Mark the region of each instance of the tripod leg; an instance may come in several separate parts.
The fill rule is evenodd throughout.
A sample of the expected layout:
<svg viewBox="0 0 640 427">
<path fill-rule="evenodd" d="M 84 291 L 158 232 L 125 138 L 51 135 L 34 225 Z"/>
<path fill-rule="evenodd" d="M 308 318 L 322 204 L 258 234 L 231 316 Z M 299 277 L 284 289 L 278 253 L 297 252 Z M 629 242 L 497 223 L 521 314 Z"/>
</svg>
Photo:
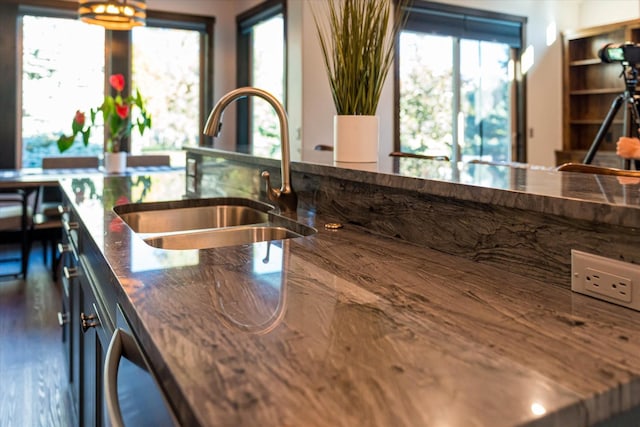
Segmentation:
<svg viewBox="0 0 640 427">
<path fill-rule="evenodd" d="M 583 161 L 584 164 L 590 164 L 593 160 L 593 159 L 609 128 L 620 108 L 625 99 L 625 95 L 621 94 L 616 97 L 613 102 L 601 126 L 598 131 L 594 140 L 585 157 Z"/>
<path fill-rule="evenodd" d="M 640 138 L 640 114 L 638 110 L 637 102 L 638 102 L 635 96 L 629 97 L 629 106 L 628 110 L 631 114 L 632 120 L 633 120 L 631 125 L 627 127 L 628 136 L 633 137 L 632 133 L 635 133 L 635 138 Z M 631 169 L 631 161 L 628 159 L 624 159 L 624 169 L 629 170 Z M 639 160 L 634 160 L 634 166 L 637 171 L 640 164 Z"/>
<path fill-rule="evenodd" d="M 630 137 L 632 135 L 631 124 L 629 120 L 630 113 L 633 117 L 633 104 L 631 98 L 627 97 L 626 102 L 626 108 L 624 109 L 623 120 L 623 133 L 626 137 Z M 629 171 L 630 167 L 630 159 L 623 159 L 623 168 Z M 626 95 L 629 93 L 625 92 L 625 94 Z"/>
</svg>

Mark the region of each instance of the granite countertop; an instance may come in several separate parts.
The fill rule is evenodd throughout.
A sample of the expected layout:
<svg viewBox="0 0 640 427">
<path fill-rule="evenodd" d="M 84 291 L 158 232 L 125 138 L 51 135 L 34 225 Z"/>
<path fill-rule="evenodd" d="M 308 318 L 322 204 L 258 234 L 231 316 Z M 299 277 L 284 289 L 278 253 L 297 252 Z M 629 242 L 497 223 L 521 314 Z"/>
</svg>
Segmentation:
<svg viewBox="0 0 640 427">
<path fill-rule="evenodd" d="M 118 297 L 167 395 L 184 425 L 303 426 L 575 426 L 590 425 L 640 404 L 639 382 L 640 313 L 499 269 L 378 235 L 351 224 L 337 231 L 323 229 L 327 220 L 309 211 L 298 210 L 298 220 L 319 230 L 315 236 L 208 250 L 168 251 L 149 247 L 124 224 L 111 209 L 117 203 L 179 199 L 184 192 L 184 174 L 164 173 L 135 177 L 95 177 L 61 182 L 65 191 L 119 282 Z"/>
<path fill-rule="evenodd" d="M 394 159 L 393 164 L 340 164 L 339 168 L 331 164 L 300 162 L 292 162 L 291 169 L 293 173 L 318 175 L 391 188 L 401 191 L 414 191 L 430 195 L 524 210 L 572 219 L 583 220 L 615 226 L 640 228 L 640 179 L 626 178 L 571 172 L 557 172 L 554 168 L 523 164 L 491 164 L 436 161 L 406 158 Z M 205 155 L 220 156 L 231 160 L 253 164 L 257 160 L 252 156 L 204 147 L 188 147 L 189 152 Z M 258 164 L 279 167 L 279 160 L 260 158 Z"/>
</svg>

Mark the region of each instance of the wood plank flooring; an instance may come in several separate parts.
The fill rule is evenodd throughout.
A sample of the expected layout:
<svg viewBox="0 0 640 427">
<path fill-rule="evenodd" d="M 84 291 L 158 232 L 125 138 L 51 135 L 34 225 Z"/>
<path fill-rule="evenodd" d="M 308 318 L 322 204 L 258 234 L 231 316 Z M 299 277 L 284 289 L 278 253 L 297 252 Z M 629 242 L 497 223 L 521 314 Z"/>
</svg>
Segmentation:
<svg viewBox="0 0 640 427">
<path fill-rule="evenodd" d="M 29 271 L 27 280 L 6 278 L 0 278 L 0 427 L 44 427 L 59 426 L 64 427 L 72 425 L 72 415 L 67 385 L 67 374 L 64 367 L 60 328 L 57 321 L 57 313 L 60 309 L 60 286 L 53 282 L 49 267 L 44 265 L 41 247 L 35 245 L 31 254 Z M 0 262 L 0 273 L 19 270 L 17 263 Z M 2 244 L 0 248 L 0 260 L 9 258 L 8 252 L 19 249 Z"/>
</svg>

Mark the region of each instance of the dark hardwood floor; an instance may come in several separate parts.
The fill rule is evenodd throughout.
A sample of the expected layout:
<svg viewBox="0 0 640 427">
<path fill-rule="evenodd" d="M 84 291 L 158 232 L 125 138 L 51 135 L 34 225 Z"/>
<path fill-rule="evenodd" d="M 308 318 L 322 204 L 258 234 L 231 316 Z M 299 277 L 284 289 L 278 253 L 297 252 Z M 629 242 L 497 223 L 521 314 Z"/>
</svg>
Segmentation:
<svg viewBox="0 0 640 427">
<path fill-rule="evenodd" d="M 57 314 L 60 309 L 60 286 L 52 280 L 50 267 L 44 265 L 42 251 L 40 245 L 35 245 L 31 254 L 29 270 L 27 280 L 6 278 L 0 278 L 0 427 L 72 426 L 72 417 L 61 340 L 61 329 L 58 324 Z M 4 244 L 0 246 L 0 274 L 20 270 L 17 263 L 1 261 L 10 257 L 9 252 L 15 252 L 17 256 L 18 247 L 12 247 Z"/>
</svg>

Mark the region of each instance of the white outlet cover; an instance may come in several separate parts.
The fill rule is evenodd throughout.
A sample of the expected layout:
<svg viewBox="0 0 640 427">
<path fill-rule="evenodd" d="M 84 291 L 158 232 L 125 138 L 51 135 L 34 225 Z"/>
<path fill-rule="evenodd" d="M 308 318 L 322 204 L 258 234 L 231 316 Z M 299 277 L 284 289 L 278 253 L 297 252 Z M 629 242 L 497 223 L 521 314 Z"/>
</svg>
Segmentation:
<svg viewBox="0 0 640 427">
<path fill-rule="evenodd" d="M 572 268 L 571 287 L 572 291 L 591 296 L 592 297 L 640 311 L 640 276 L 640 265 L 633 264 L 596 255 L 576 250 L 571 250 L 571 262 Z M 594 292 L 585 285 L 586 278 L 589 274 L 588 269 L 595 270 L 620 277 L 630 280 L 630 301 L 626 302 L 618 298 L 613 298 L 601 292 Z"/>
</svg>

